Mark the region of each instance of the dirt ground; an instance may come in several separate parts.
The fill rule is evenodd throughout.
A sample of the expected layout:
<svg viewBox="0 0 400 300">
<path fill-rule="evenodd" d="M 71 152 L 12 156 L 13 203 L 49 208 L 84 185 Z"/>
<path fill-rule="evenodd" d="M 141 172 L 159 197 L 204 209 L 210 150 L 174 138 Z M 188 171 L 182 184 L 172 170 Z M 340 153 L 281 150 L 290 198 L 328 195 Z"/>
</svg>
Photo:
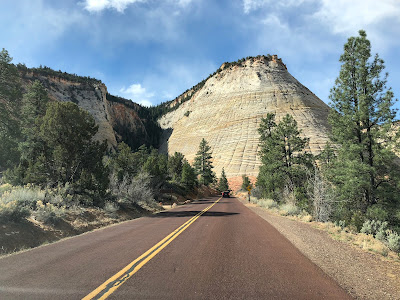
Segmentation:
<svg viewBox="0 0 400 300">
<path fill-rule="evenodd" d="M 306 256 L 323 270 L 327 274 L 333 278 L 356 299 L 400 299 L 400 263 L 392 260 L 389 260 L 380 255 L 367 252 L 344 242 L 335 240 L 326 232 L 312 227 L 311 223 L 305 223 L 280 216 L 272 214 L 265 209 L 249 203 L 242 199 L 243 203 L 271 224 L 280 232 Z"/>
</svg>

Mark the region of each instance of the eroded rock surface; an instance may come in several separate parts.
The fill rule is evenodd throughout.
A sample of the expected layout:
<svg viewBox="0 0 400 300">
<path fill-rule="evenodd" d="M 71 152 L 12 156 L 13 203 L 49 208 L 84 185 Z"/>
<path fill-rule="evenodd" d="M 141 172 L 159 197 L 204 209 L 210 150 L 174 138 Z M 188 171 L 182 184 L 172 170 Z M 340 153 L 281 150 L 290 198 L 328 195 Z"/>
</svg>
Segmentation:
<svg viewBox="0 0 400 300">
<path fill-rule="evenodd" d="M 35 80 L 39 80 L 43 84 L 47 91 L 49 96 L 52 101 L 67 101 L 76 103 L 77 105 L 91 114 L 99 128 L 95 138 L 100 141 L 106 140 L 109 149 L 115 149 L 118 142 L 124 141 L 134 149 L 143 144 L 151 144 L 152 140 L 147 131 L 145 124 L 147 120 L 142 119 L 139 115 L 140 106 L 132 101 L 117 97 L 112 96 L 107 93 L 107 87 L 102 83 L 96 80 L 81 81 L 76 81 L 66 80 L 58 76 L 50 76 L 28 71 L 23 73 L 22 77 L 26 88 L 30 84 Z"/>
<path fill-rule="evenodd" d="M 212 149 L 214 170 L 219 177 L 223 166 L 228 177 L 234 177 L 244 175 L 257 176 L 261 160 L 257 154 L 259 150 L 259 136 L 257 130 L 263 117 L 271 112 L 276 113 L 278 122 L 287 112 L 292 115 L 298 123 L 299 128 L 303 131 L 303 136 L 310 137 L 309 150 L 315 154 L 319 153 L 328 139 L 328 127 L 327 122 L 328 106 L 294 78 L 290 75 L 282 61 L 275 56 L 269 57 L 261 56 L 248 59 L 240 64 L 230 65 L 223 64 L 218 72 L 207 80 L 203 87 L 194 94 L 189 101 L 182 103 L 177 109 L 163 116 L 159 121 L 160 126 L 166 130 L 161 148 L 165 152 L 172 154 L 176 151 L 183 153 L 188 160 L 192 163 L 202 137 L 207 140 Z"/>
</svg>

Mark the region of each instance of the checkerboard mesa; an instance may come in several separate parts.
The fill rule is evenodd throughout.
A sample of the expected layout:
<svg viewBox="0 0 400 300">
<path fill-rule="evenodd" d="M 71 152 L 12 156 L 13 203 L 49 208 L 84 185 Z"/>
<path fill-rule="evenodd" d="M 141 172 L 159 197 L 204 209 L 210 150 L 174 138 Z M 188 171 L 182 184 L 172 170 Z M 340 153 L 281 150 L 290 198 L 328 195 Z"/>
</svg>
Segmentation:
<svg viewBox="0 0 400 300">
<path fill-rule="evenodd" d="M 208 78 L 172 101 L 170 105 L 179 107 L 159 118 L 159 124 L 165 131 L 162 141 L 161 150 L 172 155 L 175 151 L 182 152 L 189 161 L 193 160 L 199 143 L 203 137 L 208 141 L 212 149 L 213 163 L 217 175 L 224 168 L 228 178 L 237 177 L 242 175 L 257 176 L 259 167 L 261 163 L 258 155 L 259 147 L 259 136 L 257 130 L 263 117 L 270 113 L 275 113 L 278 122 L 287 113 L 291 114 L 296 120 L 304 136 L 309 137 L 310 141 L 308 150 L 314 154 L 318 154 L 328 140 L 328 128 L 327 119 L 329 107 L 289 73 L 287 67 L 277 55 L 250 57 L 231 63 L 223 63 L 219 69 Z"/>
</svg>

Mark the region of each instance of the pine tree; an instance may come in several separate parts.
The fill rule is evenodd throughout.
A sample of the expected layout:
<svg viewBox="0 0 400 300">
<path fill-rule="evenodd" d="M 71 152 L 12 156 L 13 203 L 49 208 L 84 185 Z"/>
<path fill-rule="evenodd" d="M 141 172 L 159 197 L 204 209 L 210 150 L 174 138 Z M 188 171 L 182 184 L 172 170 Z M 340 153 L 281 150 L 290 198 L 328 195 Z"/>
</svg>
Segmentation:
<svg viewBox="0 0 400 300">
<path fill-rule="evenodd" d="M 182 169 L 181 183 L 185 185 L 188 189 L 193 189 L 197 184 L 197 178 L 195 169 L 192 167 L 186 159 L 184 159 Z"/>
<path fill-rule="evenodd" d="M 22 118 L 21 122 L 23 138 L 19 145 L 19 148 L 21 152 L 22 159 L 28 160 L 32 159 L 35 154 L 41 146 L 40 142 L 37 138 L 37 133 L 40 129 L 38 128 L 38 124 L 37 120 L 45 115 L 46 109 L 47 104 L 49 100 L 47 92 L 43 85 L 37 79 L 32 85 L 28 87 L 27 93 L 23 95 L 22 105 L 21 112 Z"/>
<path fill-rule="evenodd" d="M 196 155 L 194 163 L 194 167 L 197 172 L 200 176 L 200 183 L 207 186 L 212 183 L 215 179 L 215 175 L 213 171 L 212 170 L 213 168 L 211 160 L 212 159 L 211 152 L 210 153 L 211 148 L 208 144 L 206 140 L 203 138 L 199 146 L 199 149 Z"/>
<path fill-rule="evenodd" d="M 9 54 L 8 51 L 3 48 L 0 54 L 0 142 L 0 172 L 8 168 L 13 167 L 18 164 L 20 155 L 18 148 L 18 142 L 21 136 L 20 130 L 19 119 L 20 100 L 22 96 L 21 90 L 21 86 L 19 81 L 18 72 L 15 66 L 11 63 L 12 59 Z"/>
<path fill-rule="evenodd" d="M 394 195 L 399 192 L 396 182 L 394 155 L 387 147 L 390 140 L 389 132 L 396 113 L 392 108 L 394 102 L 392 90 L 386 88 L 387 74 L 381 74 L 384 69 L 384 62 L 377 54 L 371 59 L 371 46 L 365 32 L 361 30 L 358 37 L 350 37 L 344 47 L 344 52 L 340 58 L 341 66 L 340 73 L 330 94 L 332 111 L 329 117 L 329 121 L 332 127 L 332 140 L 339 146 L 338 157 L 328 171 L 329 178 L 335 184 L 339 197 L 343 200 L 350 201 L 349 208 L 365 212 L 368 207 L 374 204 L 394 201 Z"/>
<path fill-rule="evenodd" d="M 229 190 L 229 184 L 223 167 L 222 169 L 221 176 L 219 180 L 218 186 L 218 190 L 222 192 L 223 191 Z"/>
<path fill-rule="evenodd" d="M 92 140 L 98 129 L 93 117 L 73 103 L 69 102 L 52 102 L 48 104 L 45 115 L 37 120 L 38 126 L 37 138 L 40 142 L 41 147 L 38 147 L 34 157 L 29 160 L 26 165 L 21 166 L 24 170 L 23 174 L 25 183 L 35 183 L 44 186 L 63 186 L 69 183 L 76 194 L 85 195 L 93 202 L 84 204 L 101 205 L 108 185 L 108 174 L 107 170 L 104 166 L 102 160 L 107 148 L 106 142 L 101 143 Z"/>
<path fill-rule="evenodd" d="M 169 157 L 168 162 L 168 169 L 172 179 L 178 182 L 180 181 L 182 174 L 182 170 L 183 166 L 184 156 L 183 154 L 179 152 L 175 152 L 173 156 Z"/>
<path fill-rule="evenodd" d="M 117 177 L 118 181 L 122 181 L 125 176 L 131 178 L 138 173 L 138 165 L 135 160 L 135 156 L 131 149 L 128 145 L 123 142 L 118 144 L 116 153 L 112 154 L 109 164 L 111 170 Z"/>
<path fill-rule="evenodd" d="M 257 179 L 257 186 L 262 188 L 264 196 L 272 197 L 277 199 L 286 184 L 295 193 L 304 193 L 303 188 L 303 184 L 306 170 L 312 166 L 312 156 L 304 151 L 309 139 L 300 137 L 301 131 L 298 129 L 296 120 L 291 115 L 287 114 L 278 125 L 275 122 L 275 114 L 267 114 L 267 118 L 263 118 L 259 129 L 261 150 L 260 152 L 262 164 Z"/>
</svg>

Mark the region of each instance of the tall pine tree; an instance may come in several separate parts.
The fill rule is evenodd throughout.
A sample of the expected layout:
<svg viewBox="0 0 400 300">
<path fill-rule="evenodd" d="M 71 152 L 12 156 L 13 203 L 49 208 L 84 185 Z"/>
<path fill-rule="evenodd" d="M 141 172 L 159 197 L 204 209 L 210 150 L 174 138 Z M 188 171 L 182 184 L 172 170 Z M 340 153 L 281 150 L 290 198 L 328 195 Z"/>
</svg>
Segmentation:
<svg viewBox="0 0 400 300">
<path fill-rule="evenodd" d="M 223 167 L 222 169 L 221 176 L 219 180 L 218 186 L 218 190 L 222 192 L 223 191 L 229 190 L 229 184 Z"/>
<path fill-rule="evenodd" d="M 260 152 L 262 164 L 257 179 L 257 186 L 263 190 L 264 196 L 272 197 L 278 200 L 285 185 L 300 196 L 300 192 L 304 194 L 303 188 L 306 169 L 312 165 L 311 155 L 303 151 L 308 143 L 308 139 L 300 137 L 301 131 L 298 129 L 296 120 L 291 115 L 287 114 L 278 125 L 275 122 L 275 114 L 269 113 L 266 117 L 262 119 L 259 130 L 261 151 Z"/>
<path fill-rule="evenodd" d="M 337 158 L 328 170 L 328 176 L 335 185 L 340 198 L 347 201 L 347 211 L 356 209 L 364 213 L 370 206 L 378 203 L 382 204 L 395 201 L 394 197 L 398 192 L 396 177 L 397 169 L 393 163 L 394 155 L 387 147 L 390 140 L 389 131 L 395 118 L 395 112 L 392 108 L 394 102 L 392 90 L 386 88 L 387 74 L 382 74 L 384 63 L 377 54 L 372 58 L 370 42 L 367 38 L 365 31 L 360 30 L 359 36 L 349 38 L 344 47 L 344 52 L 340 58 L 341 66 L 340 73 L 330 94 L 332 111 L 329 118 L 332 129 L 332 139 L 339 147 Z"/>
<path fill-rule="evenodd" d="M 12 59 L 9 54 L 8 51 L 3 48 L 0 52 L 0 142 L 0 172 L 17 164 L 19 160 L 18 142 L 21 136 L 20 132 L 19 119 L 20 100 L 22 97 L 21 88 L 17 68 L 11 63 Z"/>
<path fill-rule="evenodd" d="M 211 148 L 208 144 L 204 137 L 200 143 L 199 148 L 194 161 L 194 167 L 197 172 L 200 176 L 200 183 L 207 186 L 212 183 L 215 179 L 215 175 L 213 171 L 212 170 L 213 168 L 211 160 L 212 159 L 211 152 Z"/>
</svg>

